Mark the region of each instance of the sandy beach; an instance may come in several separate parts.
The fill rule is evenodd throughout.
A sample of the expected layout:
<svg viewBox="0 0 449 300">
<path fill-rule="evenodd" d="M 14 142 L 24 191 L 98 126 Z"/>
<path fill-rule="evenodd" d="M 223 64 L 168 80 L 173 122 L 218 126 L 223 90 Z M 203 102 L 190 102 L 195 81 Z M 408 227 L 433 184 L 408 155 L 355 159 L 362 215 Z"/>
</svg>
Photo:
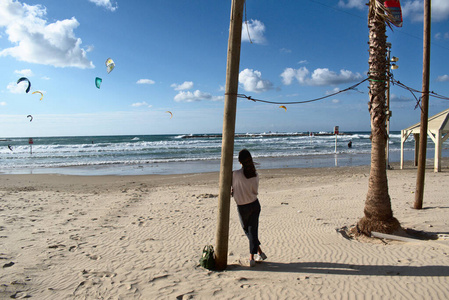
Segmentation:
<svg viewBox="0 0 449 300">
<path fill-rule="evenodd" d="M 218 173 L 178 175 L 105 176 L 32 175 L 0 175 L 0 299 L 12 299 L 272 299 L 449 299 L 449 205 L 448 201 L 449 169 L 443 166 L 443 172 L 435 173 L 429 164 L 426 174 L 424 210 L 413 210 L 416 170 L 411 168 L 388 170 L 389 191 L 394 214 L 404 227 L 434 235 L 438 240 L 413 240 L 405 242 L 386 239 L 351 239 L 341 233 L 342 228 L 353 226 L 362 216 L 368 185 L 369 166 L 304 169 L 284 169 L 260 170 L 260 200 L 262 207 L 260 222 L 260 239 L 268 259 L 252 268 L 248 266 L 248 243 L 239 224 L 235 203 L 231 198 L 231 211 L 228 268 L 220 273 L 200 268 L 198 261 L 204 246 L 215 242 L 218 194 Z"/>
</svg>

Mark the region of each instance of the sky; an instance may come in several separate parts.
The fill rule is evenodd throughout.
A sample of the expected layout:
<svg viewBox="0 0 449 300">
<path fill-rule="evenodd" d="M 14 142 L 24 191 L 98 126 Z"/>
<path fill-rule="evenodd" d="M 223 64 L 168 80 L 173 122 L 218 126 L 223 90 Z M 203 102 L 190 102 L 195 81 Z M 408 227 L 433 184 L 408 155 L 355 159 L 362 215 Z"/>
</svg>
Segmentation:
<svg viewBox="0 0 449 300">
<path fill-rule="evenodd" d="M 15 137 L 218 133 L 222 133 L 231 1 L 189 0 L 57 0 L 0 0 L 0 137 Z M 247 0 L 244 15 L 240 61 L 239 93 L 258 99 L 275 102 L 295 102 L 330 96 L 322 100 L 279 108 L 280 104 L 268 104 L 239 98 L 237 104 L 236 133 L 331 131 L 338 125 L 341 131 L 370 131 L 368 85 L 367 81 L 347 92 L 337 93 L 366 79 L 368 69 L 368 33 L 366 0 L 319 0 L 289 1 Z M 391 45 L 391 56 L 399 57 L 398 68 L 392 72 L 395 79 L 416 90 L 422 90 L 423 46 L 423 0 L 402 0 L 403 27 L 387 29 L 388 41 Z M 430 91 L 449 98 L 449 0 L 432 0 Z M 390 89 L 392 114 L 390 125 L 391 131 L 399 131 L 420 121 L 420 109 L 416 108 L 416 98 L 408 91 L 393 84 Z M 429 117 L 449 107 L 449 101 L 430 97 Z M 105 63 L 109 57 L 115 62 L 115 69 L 108 74 Z M 27 77 L 31 83 L 31 91 L 26 93 L 27 82 L 17 83 L 20 77 Z M 95 77 L 103 78 L 100 88 L 95 87 Z"/>
</svg>

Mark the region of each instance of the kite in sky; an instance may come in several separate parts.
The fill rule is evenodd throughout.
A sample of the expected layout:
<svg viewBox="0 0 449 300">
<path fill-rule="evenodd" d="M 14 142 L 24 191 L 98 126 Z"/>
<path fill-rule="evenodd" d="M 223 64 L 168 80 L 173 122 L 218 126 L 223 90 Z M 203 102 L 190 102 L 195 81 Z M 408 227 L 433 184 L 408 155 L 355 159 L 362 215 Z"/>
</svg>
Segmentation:
<svg viewBox="0 0 449 300">
<path fill-rule="evenodd" d="M 100 86 L 102 82 L 102 79 L 98 77 L 96 77 L 95 80 L 95 84 L 98 89 L 100 89 Z"/>
<path fill-rule="evenodd" d="M 287 110 L 286 106 L 282 105 L 278 107 L 281 108 L 285 109 L 286 112 Z"/>
<path fill-rule="evenodd" d="M 107 71 L 108 75 L 115 67 L 115 64 L 113 60 L 110 58 L 108 58 L 105 63 L 105 64 L 107 67 Z"/>
<path fill-rule="evenodd" d="M 24 77 L 22 77 L 18 79 L 17 84 L 18 84 L 23 81 L 27 81 L 28 82 L 28 86 L 26 90 L 26 94 L 27 93 L 30 91 L 31 85 L 30 80 L 29 82 L 28 78 Z"/>
<path fill-rule="evenodd" d="M 166 113 L 168 113 L 171 115 L 170 120 L 173 116 L 173 115 L 171 111 L 166 111 Z"/>
<path fill-rule="evenodd" d="M 43 98 L 43 93 L 39 91 L 35 91 L 31 94 L 34 94 L 39 93 L 41 96 L 40 100 L 44 99 Z"/>
<path fill-rule="evenodd" d="M 32 115 L 28 115 L 27 118 L 30 118 L 30 123 L 33 119 Z"/>
</svg>

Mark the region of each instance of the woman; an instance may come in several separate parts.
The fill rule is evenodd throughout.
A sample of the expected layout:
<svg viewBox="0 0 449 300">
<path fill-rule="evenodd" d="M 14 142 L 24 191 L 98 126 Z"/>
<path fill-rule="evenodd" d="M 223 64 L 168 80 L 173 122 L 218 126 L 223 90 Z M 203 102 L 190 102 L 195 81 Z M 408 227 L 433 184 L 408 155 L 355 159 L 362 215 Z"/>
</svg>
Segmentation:
<svg viewBox="0 0 449 300">
<path fill-rule="evenodd" d="M 259 177 L 257 173 L 250 153 L 247 149 L 243 149 L 239 153 L 238 159 L 242 166 L 242 168 L 233 172 L 232 187 L 231 192 L 236 202 L 238 210 L 241 225 L 245 233 L 249 240 L 250 254 L 250 265 L 251 267 L 255 266 L 255 255 L 258 254 L 256 258 L 257 261 L 261 261 L 267 258 L 260 247 L 260 242 L 258 238 L 258 230 L 259 216 L 261 211 L 261 207 L 257 197 L 258 193 Z"/>
</svg>

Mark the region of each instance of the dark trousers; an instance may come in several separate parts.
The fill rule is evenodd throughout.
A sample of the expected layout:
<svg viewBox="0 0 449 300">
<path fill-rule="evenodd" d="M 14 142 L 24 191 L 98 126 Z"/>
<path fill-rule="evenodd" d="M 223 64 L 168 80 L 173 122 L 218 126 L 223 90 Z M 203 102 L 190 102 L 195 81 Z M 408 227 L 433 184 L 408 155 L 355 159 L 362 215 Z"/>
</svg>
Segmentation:
<svg viewBox="0 0 449 300">
<path fill-rule="evenodd" d="M 258 236 L 258 232 L 259 216 L 261 211 L 261 207 L 259 201 L 257 200 L 251 203 L 243 205 L 237 205 L 241 225 L 245 233 L 249 240 L 250 252 L 252 254 L 257 254 L 260 243 Z"/>
</svg>

